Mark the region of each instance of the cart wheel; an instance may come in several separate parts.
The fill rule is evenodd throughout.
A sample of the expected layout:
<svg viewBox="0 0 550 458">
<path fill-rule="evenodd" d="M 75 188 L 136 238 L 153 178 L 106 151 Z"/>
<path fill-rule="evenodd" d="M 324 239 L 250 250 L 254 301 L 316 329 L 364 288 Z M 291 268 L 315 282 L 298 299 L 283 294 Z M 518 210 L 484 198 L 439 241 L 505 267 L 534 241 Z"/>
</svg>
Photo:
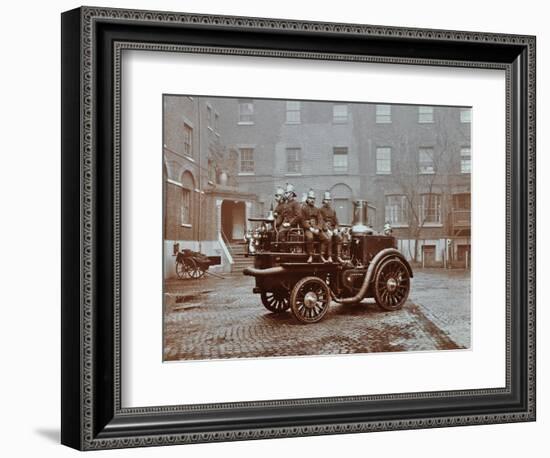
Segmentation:
<svg viewBox="0 0 550 458">
<path fill-rule="evenodd" d="M 201 269 L 199 265 L 194 259 L 190 258 L 187 260 L 189 267 L 189 273 L 191 278 L 194 279 L 198 279 L 204 275 L 204 271 L 202 270 Z"/>
<path fill-rule="evenodd" d="M 294 287 L 291 294 L 290 301 L 292 312 L 299 321 L 306 324 L 320 321 L 324 316 L 328 310 L 330 302 L 330 292 L 328 287 L 324 281 L 317 277 L 305 277 L 298 282 Z"/>
<path fill-rule="evenodd" d="M 184 279 L 189 278 L 190 276 L 189 266 L 187 265 L 185 261 L 181 262 L 176 262 L 176 273 L 178 278 L 183 280 Z"/>
<path fill-rule="evenodd" d="M 389 311 L 393 311 L 401 309 L 408 297 L 410 288 L 410 278 L 406 265 L 398 258 L 393 258 L 385 260 L 377 270 L 374 283 L 374 294 L 377 304 L 382 308 Z"/>
<path fill-rule="evenodd" d="M 273 313 L 280 313 L 284 312 L 290 308 L 289 297 L 288 292 L 283 290 L 278 290 L 274 291 L 261 291 L 261 299 L 262 303 L 266 309 Z"/>
</svg>

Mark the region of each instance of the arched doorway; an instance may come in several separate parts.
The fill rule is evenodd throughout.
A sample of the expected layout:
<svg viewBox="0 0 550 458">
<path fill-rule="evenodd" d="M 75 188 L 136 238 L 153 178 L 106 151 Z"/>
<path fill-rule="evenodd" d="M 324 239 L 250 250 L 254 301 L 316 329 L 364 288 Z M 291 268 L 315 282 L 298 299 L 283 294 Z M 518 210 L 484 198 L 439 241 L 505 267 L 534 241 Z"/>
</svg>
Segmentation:
<svg viewBox="0 0 550 458">
<path fill-rule="evenodd" d="M 241 201 L 223 200 L 221 207 L 221 228 L 224 239 L 229 242 L 243 239 L 246 228 L 246 209 L 245 202 Z"/>
<path fill-rule="evenodd" d="M 333 207 L 336 212 L 340 224 L 352 224 L 352 203 L 353 199 L 352 192 L 351 188 L 347 185 L 343 183 L 339 183 L 332 187 L 330 191 L 333 199 Z"/>
</svg>

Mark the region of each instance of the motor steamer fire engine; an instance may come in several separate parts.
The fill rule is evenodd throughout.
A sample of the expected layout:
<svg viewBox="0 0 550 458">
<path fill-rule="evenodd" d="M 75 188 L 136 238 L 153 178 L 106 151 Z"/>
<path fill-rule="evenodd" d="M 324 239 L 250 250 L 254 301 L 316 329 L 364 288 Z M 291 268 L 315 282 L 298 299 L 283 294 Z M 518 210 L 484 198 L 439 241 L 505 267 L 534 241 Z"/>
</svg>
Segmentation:
<svg viewBox="0 0 550 458">
<path fill-rule="evenodd" d="M 306 262 L 307 256 L 304 247 L 304 234 L 301 228 L 293 228 L 285 241 L 279 241 L 272 214 L 266 218 L 249 218 L 253 222 L 260 223 L 255 229 L 247 233 L 248 256 L 254 256 L 254 267 L 245 268 L 243 274 L 255 277 L 256 285 L 252 292 L 260 294 L 263 305 L 272 313 L 281 313 L 290 310 L 301 323 L 316 323 L 324 317 L 332 301 L 342 304 L 356 304 L 367 298 L 373 298 L 380 307 L 389 311 L 399 310 L 408 298 L 413 272 L 408 262 L 396 248 L 398 243 L 386 226 L 385 234 L 377 234 L 367 224 L 367 201 L 354 202 L 354 218 L 352 226 L 342 228 L 342 257 L 334 262 Z"/>
</svg>

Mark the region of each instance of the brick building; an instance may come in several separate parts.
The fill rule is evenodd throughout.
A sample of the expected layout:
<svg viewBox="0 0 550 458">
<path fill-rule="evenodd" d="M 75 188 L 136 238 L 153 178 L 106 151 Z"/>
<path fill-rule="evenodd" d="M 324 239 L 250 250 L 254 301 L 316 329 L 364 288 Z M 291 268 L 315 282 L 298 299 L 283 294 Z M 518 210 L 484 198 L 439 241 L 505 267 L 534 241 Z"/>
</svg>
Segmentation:
<svg viewBox="0 0 550 458">
<path fill-rule="evenodd" d="M 470 110 L 465 108 L 283 100 L 165 96 L 165 176 L 166 190 L 165 239 L 166 253 L 177 240 L 184 246 L 200 247 L 208 254 L 222 255 L 222 269 L 228 270 L 232 263 L 231 242 L 242 238 L 249 216 L 266 215 L 272 205 L 275 186 L 294 183 L 299 196 L 313 188 L 321 200 L 323 190 L 330 190 L 341 223 L 351 223 L 354 199 L 366 199 L 370 204 L 369 223 L 379 231 L 387 220 L 391 223 L 401 251 L 410 259 L 426 265 L 466 265 L 470 258 Z"/>
<path fill-rule="evenodd" d="M 175 253 L 177 249 L 187 248 L 221 258 L 221 265 L 212 267 L 212 270 L 230 271 L 234 261 L 230 250 L 231 240 L 242 239 L 247 226 L 247 219 L 251 214 L 257 197 L 239 188 L 236 180 L 238 167 L 238 151 L 225 145 L 219 129 L 220 114 L 216 107 L 216 99 L 209 100 L 199 97 L 177 96 L 164 96 L 163 103 L 164 114 L 163 135 L 164 253 L 164 270 L 166 279 L 175 275 Z"/>
</svg>

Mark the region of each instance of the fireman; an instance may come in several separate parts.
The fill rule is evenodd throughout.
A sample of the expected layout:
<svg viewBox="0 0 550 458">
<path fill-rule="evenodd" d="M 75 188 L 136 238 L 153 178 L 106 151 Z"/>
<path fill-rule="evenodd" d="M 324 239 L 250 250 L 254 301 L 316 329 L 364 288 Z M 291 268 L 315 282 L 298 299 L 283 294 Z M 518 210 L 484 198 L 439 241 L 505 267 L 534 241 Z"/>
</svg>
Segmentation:
<svg viewBox="0 0 550 458">
<path fill-rule="evenodd" d="M 273 215 L 274 216 L 276 220 L 280 214 L 281 214 L 285 204 L 285 198 L 284 196 L 285 192 L 283 187 L 279 186 L 276 188 L 275 197 L 274 195 L 275 203 L 275 207 Z"/>
<path fill-rule="evenodd" d="M 280 213 L 277 217 L 276 226 L 278 229 L 278 241 L 286 241 L 290 229 L 298 226 L 300 219 L 300 205 L 296 200 L 296 195 L 293 185 L 287 183 L 284 198 L 285 201 L 280 211 Z"/>
<path fill-rule="evenodd" d="M 306 249 L 308 256 L 307 262 L 310 263 L 313 261 L 314 247 L 314 240 L 319 239 L 321 246 L 320 252 L 322 262 L 328 262 L 323 256 L 323 254 L 326 250 L 329 243 L 329 239 L 323 230 L 323 220 L 319 208 L 315 207 L 315 202 L 316 198 L 314 192 L 311 188 L 307 194 L 305 204 L 302 206 L 301 223 L 304 230 Z"/>
<path fill-rule="evenodd" d="M 327 249 L 326 253 L 328 257 L 328 262 L 332 262 L 333 245 L 335 247 L 336 255 L 338 261 L 342 263 L 345 261 L 341 258 L 342 240 L 342 236 L 340 235 L 339 222 L 335 210 L 331 207 L 332 199 L 330 192 L 326 191 L 323 196 L 322 206 L 320 210 L 323 221 L 323 231 L 328 241 L 326 245 Z"/>
</svg>

